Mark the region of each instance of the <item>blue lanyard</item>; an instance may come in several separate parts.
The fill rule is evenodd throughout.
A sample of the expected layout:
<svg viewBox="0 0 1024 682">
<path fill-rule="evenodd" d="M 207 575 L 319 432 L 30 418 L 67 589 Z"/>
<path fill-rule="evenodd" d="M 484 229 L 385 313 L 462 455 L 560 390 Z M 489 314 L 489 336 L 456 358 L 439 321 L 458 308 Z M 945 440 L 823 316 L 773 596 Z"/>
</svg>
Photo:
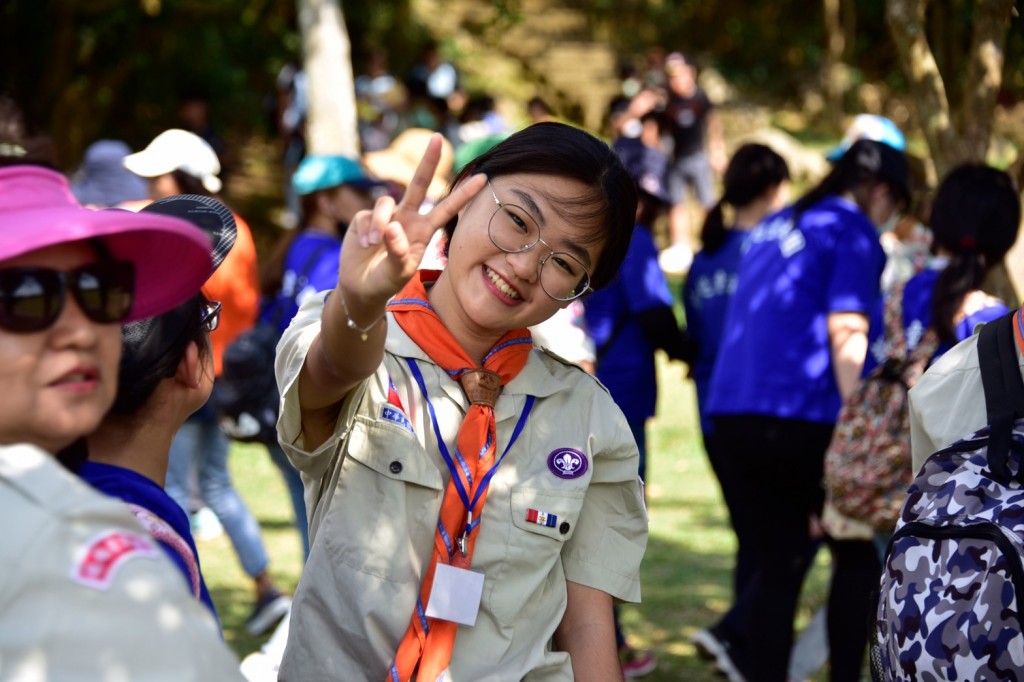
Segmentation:
<svg viewBox="0 0 1024 682">
<path fill-rule="evenodd" d="M 435 411 L 426 388 L 422 372 L 413 358 L 406 358 L 411 371 L 425 399 L 440 452 L 449 470 L 459 496 L 469 513 L 473 511 L 501 463 L 521 433 L 535 402 L 535 396 L 528 395 L 524 409 L 520 416 L 514 429 L 510 440 L 501 455 L 484 475 L 471 501 L 461 478 L 457 473 L 457 467 L 463 471 L 471 487 L 472 477 L 465 461 L 456 447 L 456 458 L 453 458 L 442 437 Z M 476 515 L 467 526 L 466 532 L 470 533 L 480 523 L 480 517 Z"/>
</svg>

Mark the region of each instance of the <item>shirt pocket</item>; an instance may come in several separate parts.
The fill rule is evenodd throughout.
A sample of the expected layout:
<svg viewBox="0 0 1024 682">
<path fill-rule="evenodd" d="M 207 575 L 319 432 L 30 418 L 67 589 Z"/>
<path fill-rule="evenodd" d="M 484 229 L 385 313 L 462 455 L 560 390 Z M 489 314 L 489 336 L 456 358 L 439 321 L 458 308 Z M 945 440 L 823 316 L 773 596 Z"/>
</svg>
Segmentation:
<svg viewBox="0 0 1024 682">
<path fill-rule="evenodd" d="M 516 529 L 527 532 L 525 536 L 513 531 L 513 537 L 518 543 L 528 547 L 538 545 L 549 546 L 535 536 L 539 536 L 563 543 L 571 537 L 585 496 L 585 491 L 567 490 L 546 490 L 521 487 L 516 487 L 511 490 L 510 498 L 512 522 Z"/>
<path fill-rule="evenodd" d="M 337 487 L 321 531 L 333 559 L 355 570 L 393 582 L 419 582 L 430 555 L 436 523 L 443 494 L 443 481 L 440 473 L 414 434 L 392 424 L 359 416 L 353 423 Z"/>
<path fill-rule="evenodd" d="M 488 600 L 491 611 L 500 622 L 512 625 L 539 611 L 546 611 L 545 618 L 560 614 L 564 608 L 565 596 L 564 574 L 561 565 L 561 554 L 567 541 L 573 535 L 585 497 L 585 490 L 560 490 L 513 487 L 506 508 L 508 533 L 503 560 L 498 565 L 488 590 Z"/>
</svg>

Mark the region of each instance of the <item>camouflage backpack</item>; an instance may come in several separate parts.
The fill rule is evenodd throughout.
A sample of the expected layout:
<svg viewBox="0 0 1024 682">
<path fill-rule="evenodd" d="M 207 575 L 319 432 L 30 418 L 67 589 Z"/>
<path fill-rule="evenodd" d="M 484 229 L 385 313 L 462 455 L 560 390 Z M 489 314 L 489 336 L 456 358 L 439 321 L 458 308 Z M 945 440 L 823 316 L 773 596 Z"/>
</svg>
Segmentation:
<svg viewBox="0 0 1024 682">
<path fill-rule="evenodd" d="M 874 680 L 1024 680 L 1024 625 L 1020 609 L 1024 608 L 1024 472 L 1020 466 L 1024 449 L 1024 389 L 1015 351 L 1013 333 L 1014 313 L 982 327 L 978 348 L 989 425 L 970 436 L 930 456 L 910 488 L 884 562 L 871 655 Z"/>
</svg>

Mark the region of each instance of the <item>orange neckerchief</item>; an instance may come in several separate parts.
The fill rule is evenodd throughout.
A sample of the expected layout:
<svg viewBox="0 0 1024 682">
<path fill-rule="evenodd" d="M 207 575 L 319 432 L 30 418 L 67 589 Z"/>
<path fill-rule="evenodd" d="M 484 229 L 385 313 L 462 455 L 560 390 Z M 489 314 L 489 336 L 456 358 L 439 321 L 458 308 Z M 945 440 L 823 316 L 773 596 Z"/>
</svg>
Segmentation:
<svg viewBox="0 0 1024 682">
<path fill-rule="evenodd" d="M 421 349 L 463 387 L 471 403 L 458 432 L 456 446 L 467 467 L 454 467 L 443 498 L 431 560 L 423 579 L 417 604 L 385 682 L 408 682 L 416 673 L 418 681 L 433 682 L 448 668 L 459 624 L 425 617 L 437 564 L 442 563 L 469 569 L 479 526 L 469 532 L 460 548 L 456 541 L 466 530 L 467 512 L 472 511 L 472 519 L 479 519 L 488 493 L 484 474 L 495 464 L 496 436 L 494 404 L 501 387 L 513 379 L 525 365 L 532 345 L 530 332 L 524 329 L 510 331 L 503 336 L 487 355 L 481 368 L 468 356 L 437 315 L 427 300 L 425 282 L 435 281 L 439 272 L 420 270 L 388 305 L 397 323 Z M 468 511 L 456 487 L 456 476 L 471 500 L 479 491 L 480 496 L 474 508 Z"/>
</svg>

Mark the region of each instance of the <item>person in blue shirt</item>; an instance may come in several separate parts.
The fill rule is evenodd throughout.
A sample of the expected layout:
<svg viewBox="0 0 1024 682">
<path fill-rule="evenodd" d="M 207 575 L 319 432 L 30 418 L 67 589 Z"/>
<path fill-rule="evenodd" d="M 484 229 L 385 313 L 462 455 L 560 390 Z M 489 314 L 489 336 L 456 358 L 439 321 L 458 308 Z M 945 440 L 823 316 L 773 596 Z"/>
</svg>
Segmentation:
<svg viewBox="0 0 1024 682">
<path fill-rule="evenodd" d="M 121 326 L 122 348 L 116 399 L 97 429 L 69 451 L 78 452 L 73 468 L 78 476 L 100 492 L 122 500 L 180 570 L 190 591 L 216 615 L 216 610 L 202 576 L 197 549 L 190 528 L 189 516 L 164 489 L 172 440 L 187 418 L 206 403 L 214 387 L 213 355 L 209 335 L 217 326 L 221 306 L 198 292 L 186 302 L 158 316 L 130 322 Z M 219 266 L 235 242 L 236 228 L 230 213 L 216 200 L 203 196 L 172 197 L 149 204 L 143 211 L 184 217 L 204 229 L 212 241 L 212 272 Z"/>
<path fill-rule="evenodd" d="M 607 287 L 592 294 L 584 303 L 586 320 L 595 348 L 596 376 L 609 390 L 616 403 L 624 412 L 640 451 L 640 477 L 646 481 L 645 424 L 654 415 L 657 393 L 655 366 L 655 351 L 662 348 L 671 359 L 683 359 L 687 351 L 673 311 L 673 298 L 664 274 L 658 266 L 658 253 L 650 227 L 671 205 L 664 181 L 667 158 L 658 150 L 645 146 L 637 139 L 621 138 L 613 146 L 637 184 L 639 195 L 636 225 L 623 263 L 615 280 Z"/>
<path fill-rule="evenodd" d="M 1008 173 L 980 164 L 964 164 L 951 171 L 939 186 L 930 213 L 934 255 L 928 267 L 889 294 L 902 296 L 904 336 L 909 350 L 913 351 L 929 328 L 936 330 L 939 345 L 931 359 L 932 363 L 957 343 L 972 336 L 977 326 L 996 319 L 1010 312 L 1006 304 L 981 290 L 992 267 L 1000 263 L 1017 238 L 1021 213 L 1019 195 Z M 873 532 L 866 529 L 864 538 L 846 537 L 830 539 L 834 571 L 829 603 L 830 616 L 866 623 L 873 612 L 870 595 L 877 589 L 884 551 L 893 530 Z M 870 349 L 865 367 L 865 374 L 887 359 L 885 330 L 880 308 L 872 316 Z M 857 679 L 868 638 L 867 627 L 858 633 L 859 649 L 848 651 L 851 658 L 842 668 L 849 672 L 839 681 Z"/>
<path fill-rule="evenodd" d="M 740 146 L 733 155 L 725 171 L 722 197 L 707 214 L 701 233 L 702 249 L 696 256 L 682 288 L 682 297 L 686 318 L 686 331 L 696 348 L 696 357 L 689 370 L 696 387 L 701 429 L 713 470 L 720 477 L 714 448 L 710 440 L 712 425 L 706 409 L 711 376 L 723 332 L 726 310 L 735 287 L 742 250 L 750 231 L 767 215 L 781 209 L 788 199 L 790 174 L 785 160 L 770 147 L 754 142 Z M 724 206 L 732 207 L 731 224 L 726 224 Z"/>
<path fill-rule="evenodd" d="M 99 491 L 123 501 L 181 571 L 190 590 L 216 615 L 216 611 L 201 572 L 198 554 L 187 514 L 164 489 L 171 439 L 189 415 L 204 404 L 213 386 L 212 354 L 208 339 L 209 332 L 216 327 L 219 305 L 199 294 L 188 302 L 161 316 L 124 325 L 124 345 L 117 401 L 97 431 L 88 438 L 90 458 L 76 470 L 79 476 Z"/>
<path fill-rule="evenodd" d="M 624 260 L 616 277 L 607 287 L 595 291 L 584 303 L 586 322 L 594 342 L 596 374 L 624 414 L 639 451 L 638 474 L 646 482 L 646 423 L 655 413 L 657 394 L 655 352 L 660 349 L 665 351 L 670 359 L 684 359 L 686 348 L 673 311 L 673 298 L 665 277 L 658 264 L 658 252 L 651 230 L 654 221 L 669 210 L 671 202 L 664 183 L 667 159 L 659 150 L 645 146 L 639 139 L 620 138 L 612 145 L 639 189 L 636 222 Z M 639 677 L 654 669 L 656 662 L 652 652 L 629 647 L 615 611 L 616 638 L 624 677 Z"/>
<path fill-rule="evenodd" d="M 739 542 L 749 547 L 754 573 L 742 598 L 749 599 L 748 641 L 735 643 L 733 657 L 742 675 L 752 682 L 785 680 L 793 637 L 793 619 L 801 586 L 812 556 L 811 522 L 820 514 L 824 500 L 822 484 L 824 457 L 843 397 L 851 392 L 860 378 L 867 350 L 869 314 L 877 303 L 885 258 L 877 232 L 907 204 L 910 195 L 907 158 L 885 143 L 865 139 L 854 143 L 819 184 L 791 206 L 765 219 L 750 235 L 740 263 L 736 290 L 728 308 L 722 341 L 711 378 L 707 412 L 711 415 L 722 462 L 739 503 L 731 510 Z M 845 642 L 830 624 L 830 653 L 834 668 Z"/>
<path fill-rule="evenodd" d="M 992 268 L 1001 262 L 1015 242 L 1019 226 L 1020 202 L 1011 177 L 1003 171 L 981 164 L 964 164 L 951 171 L 939 186 L 930 213 L 930 225 L 933 235 L 933 256 L 926 269 L 907 281 L 903 290 L 903 318 L 908 348 L 913 349 L 929 327 L 934 327 L 939 337 L 939 345 L 931 363 L 957 343 L 971 336 L 979 325 L 996 319 L 1010 311 L 1004 302 L 983 292 L 982 287 Z M 864 370 L 865 374 L 886 359 L 884 328 L 879 309 L 872 314 L 870 350 Z"/>
<path fill-rule="evenodd" d="M 690 365 L 690 376 L 695 384 L 701 430 L 710 465 L 723 490 L 723 499 L 732 519 L 732 490 L 720 460 L 720 454 L 714 444 L 712 421 L 706 410 L 711 376 L 724 328 L 726 312 L 737 282 L 737 275 L 744 245 L 752 229 L 767 215 L 780 209 L 787 202 L 790 176 L 786 161 L 771 148 L 762 144 L 750 143 L 737 148 L 725 170 L 722 197 L 706 216 L 701 233 L 702 248 L 696 255 L 682 288 L 687 335 L 695 349 L 695 357 Z M 721 642 L 744 638 L 737 633 L 745 632 L 745 610 L 740 602 L 734 602 L 733 607 L 712 628 L 699 630 L 692 638 L 702 656 L 716 660 L 716 666 L 728 674 L 736 668 Z M 752 572 L 746 545 L 737 553 L 733 582 L 735 596 L 742 594 Z M 731 222 L 726 224 L 725 206 L 731 207 Z"/>
</svg>

